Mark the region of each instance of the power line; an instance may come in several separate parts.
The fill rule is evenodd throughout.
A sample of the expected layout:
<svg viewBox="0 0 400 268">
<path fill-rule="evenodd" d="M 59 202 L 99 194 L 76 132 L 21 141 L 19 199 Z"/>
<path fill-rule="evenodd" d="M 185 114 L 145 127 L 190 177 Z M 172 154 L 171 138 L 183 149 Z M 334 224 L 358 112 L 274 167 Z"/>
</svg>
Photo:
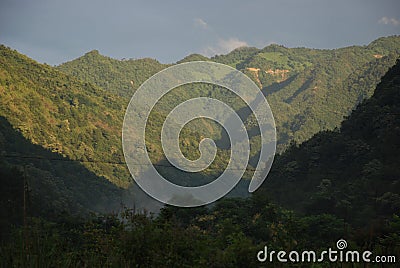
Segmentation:
<svg viewBox="0 0 400 268">
<path fill-rule="evenodd" d="M 10 158 L 29 159 L 39 160 L 58 161 L 70 162 L 89 163 L 99 163 L 106 164 L 123 165 L 127 165 L 127 163 L 122 161 L 111 161 L 89 160 L 78 159 L 58 158 L 49 158 L 40 156 L 28 155 L 20 155 L 6 154 L 2 154 L 0 157 Z M 162 164 L 158 164 L 136 163 L 131 163 L 132 165 L 139 166 L 151 166 L 160 167 L 173 168 L 177 169 L 178 168 L 172 165 Z M 227 169 L 215 168 L 208 167 L 204 170 L 235 170 L 239 171 L 243 169 L 237 169 L 231 168 Z M 251 168 L 247 167 L 246 170 L 249 171 L 260 171 L 259 169 Z"/>
<path fill-rule="evenodd" d="M 1 157 L 10 158 L 30 159 L 42 160 L 57 161 L 73 162 L 90 163 L 100 163 L 119 164 L 126 164 L 126 162 L 118 161 L 111 162 L 111 161 L 88 160 L 78 159 L 58 158 L 51 158 L 39 156 L 31 155 L 22 155 L 6 154 L 2 154 Z"/>
<path fill-rule="evenodd" d="M 88 160 L 78 160 L 63 158 L 50 158 L 39 156 L 18 155 L 6 154 L 2 154 L 0 157 L 11 158 L 27 159 L 42 160 L 57 161 L 87 163 L 95 163 L 110 164 L 123 165 L 127 165 L 126 162 L 118 161 L 113 162 L 113 161 Z M 132 163 L 132 165 L 143 166 L 150 166 L 180 169 L 172 165 L 160 164 L 135 163 Z M 229 170 L 238 171 L 242 171 L 242 169 L 228 168 L 230 169 L 214 168 L 208 167 L 204 170 L 217 170 L 222 171 Z M 256 172 L 257 171 L 264 171 L 262 170 L 250 167 L 246 167 L 246 171 Z M 323 172 L 326 174 L 338 175 L 338 172 L 334 171 L 324 170 Z M 310 172 L 298 170 L 293 172 L 295 173 L 306 174 L 310 174 Z"/>
</svg>

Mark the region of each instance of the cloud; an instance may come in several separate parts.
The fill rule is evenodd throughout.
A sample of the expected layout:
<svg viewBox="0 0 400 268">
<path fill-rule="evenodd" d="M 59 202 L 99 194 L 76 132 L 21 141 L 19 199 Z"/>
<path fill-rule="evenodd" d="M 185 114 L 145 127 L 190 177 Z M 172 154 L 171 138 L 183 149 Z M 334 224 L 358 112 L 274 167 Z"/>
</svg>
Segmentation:
<svg viewBox="0 0 400 268">
<path fill-rule="evenodd" d="M 208 25 L 203 19 L 199 18 L 195 18 L 194 20 L 194 24 L 195 26 L 200 28 L 207 29 L 208 27 Z"/>
<path fill-rule="evenodd" d="M 210 57 L 213 56 L 217 54 L 225 54 L 230 52 L 235 49 L 240 47 L 244 47 L 248 46 L 247 42 L 243 41 L 240 40 L 236 38 L 222 39 L 220 38 L 218 41 L 216 46 L 209 46 L 203 50 L 203 54 Z"/>
<path fill-rule="evenodd" d="M 395 18 L 381 17 L 383 18 L 379 19 L 378 23 L 381 24 L 389 25 L 398 26 L 400 25 L 400 20 L 398 20 Z"/>
</svg>

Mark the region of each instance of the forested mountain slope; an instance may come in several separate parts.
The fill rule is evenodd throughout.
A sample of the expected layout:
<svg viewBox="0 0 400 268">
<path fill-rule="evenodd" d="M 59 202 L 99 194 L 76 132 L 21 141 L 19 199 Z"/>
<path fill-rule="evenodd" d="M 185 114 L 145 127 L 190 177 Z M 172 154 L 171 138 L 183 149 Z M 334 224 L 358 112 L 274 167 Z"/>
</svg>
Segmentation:
<svg viewBox="0 0 400 268">
<path fill-rule="evenodd" d="M 124 186 L 129 182 L 129 176 L 122 158 L 120 142 L 120 130 L 121 124 L 120 115 L 123 111 L 123 102 L 119 98 L 100 89 L 59 72 L 52 67 L 38 63 L 4 46 L 0 46 L 0 165 L 2 186 L 1 191 L 1 220 L 21 223 L 22 196 L 26 195 L 25 206 L 28 215 L 45 215 L 51 217 L 64 211 L 71 214 L 94 212 L 104 212 L 118 209 L 126 197 L 117 185 Z M 15 220 L 6 215 L 18 215 Z"/>
<path fill-rule="evenodd" d="M 150 59 L 118 61 L 102 56 L 95 50 L 79 59 L 62 65 L 58 68 L 73 75 L 66 75 L 51 66 L 40 64 L 4 46 L 1 46 L 0 73 L 0 114 L 6 123 L 10 125 L 28 141 L 54 153 L 58 157 L 64 157 L 77 163 L 95 174 L 92 176 L 103 177 L 119 186 L 127 187 L 130 182 L 130 176 L 125 166 L 122 153 L 120 133 L 128 95 L 151 75 L 167 66 Z M 399 52 L 399 37 L 380 38 L 365 47 L 352 47 L 335 50 L 318 50 L 301 48 L 290 49 L 275 45 L 269 46 L 261 50 L 253 48 L 240 48 L 226 55 L 222 55 L 209 59 L 236 67 L 255 79 L 255 71 L 259 76 L 260 84 L 272 107 L 277 124 L 280 147 L 282 150 L 291 140 L 302 141 L 321 129 L 334 128 L 347 113 L 360 101 L 371 94 L 379 78 L 394 61 Z M 181 141 L 183 153 L 194 160 L 198 154 L 198 143 L 202 136 L 211 137 L 217 140 L 224 137 L 216 125 L 203 120 L 184 130 Z M 160 125 L 165 117 L 165 111 L 161 110 L 152 114 L 147 145 L 153 161 L 162 165 L 167 164 L 163 158 L 159 137 L 160 128 L 151 126 Z M 199 95 L 216 97 L 222 100 L 226 97 L 218 88 L 205 85 L 198 85 L 189 92 L 182 89 L 165 101 L 166 107 L 172 108 L 175 102 Z M 222 149 L 211 169 L 215 171 L 204 175 L 214 175 L 226 165 L 227 151 Z M 160 167 L 160 172 L 165 172 L 183 185 L 187 185 L 190 178 L 181 173 L 172 174 L 168 168 L 164 171 Z M 190 55 L 182 61 L 201 60 L 209 60 L 201 55 Z M 229 98 L 233 107 L 240 108 L 242 104 L 233 98 Z M 23 153 L 17 147 L 12 148 L 8 147 L 7 154 L 15 149 L 18 155 Z M 252 116 L 247 119 L 247 125 L 252 124 Z M 258 138 L 251 135 L 253 145 Z M 201 180 L 201 176 L 194 176 L 194 180 Z M 288 72 L 276 72 L 287 68 Z M 55 186 L 55 192 L 63 192 Z M 77 79 L 87 79 L 88 83 Z M 122 97 L 113 94 L 118 92 Z M 256 71 L 250 68 L 261 69 Z M 252 157 L 256 155 L 253 150 Z"/>
<path fill-rule="evenodd" d="M 29 141 L 51 151 L 74 160 L 80 161 L 86 167 L 100 176 L 104 177 L 118 185 L 125 186 L 129 179 L 129 175 L 126 168 L 123 164 L 122 147 L 120 141 L 123 115 L 125 108 L 125 103 L 120 97 L 116 96 L 86 82 L 82 82 L 75 78 L 64 74 L 50 66 L 41 64 L 15 51 L 4 46 L 0 46 L 0 116 L 2 116 Z"/>
<path fill-rule="evenodd" d="M 330 50 L 299 48 L 288 48 L 277 45 L 271 45 L 261 49 L 247 47 L 239 48 L 226 55 L 219 55 L 210 59 L 198 54 L 192 54 L 177 63 L 198 60 L 210 60 L 221 63 L 227 64 L 244 72 L 257 84 L 267 97 L 272 108 L 277 125 L 278 135 L 278 150 L 282 151 L 293 141 L 300 143 L 306 140 L 319 131 L 337 128 L 345 116 L 363 99 L 371 95 L 381 76 L 393 65 L 400 54 L 400 37 L 394 36 L 377 39 L 366 46 L 354 46 Z M 116 93 L 126 98 L 130 98 L 136 88 L 151 75 L 168 66 L 151 59 L 133 60 L 115 60 L 101 55 L 96 51 L 92 51 L 77 59 L 60 65 L 57 69 L 86 81 L 89 81 L 111 92 Z"/>
<path fill-rule="evenodd" d="M 72 61 L 64 63 L 57 68 L 66 73 L 74 76 L 84 81 L 90 82 L 109 91 L 110 92 L 127 98 L 131 98 L 132 90 L 138 87 L 147 79 L 152 75 L 167 67 L 169 65 L 159 63 L 157 60 L 148 58 L 140 59 L 128 59 L 118 60 L 108 57 L 100 55 L 97 50 L 92 50 L 81 57 Z"/>
<path fill-rule="evenodd" d="M 299 146 L 293 146 L 284 154 L 277 158 L 267 180 L 257 195 L 271 197 L 277 203 L 300 212 L 310 214 L 329 213 L 345 219 L 355 224 L 363 226 L 387 217 L 400 211 L 400 64 L 399 60 L 396 65 L 389 70 L 377 87 L 373 96 L 359 105 L 355 111 L 341 124 L 341 128 L 335 131 L 324 131 L 317 134 L 312 138 Z"/>
<path fill-rule="evenodd" d="M 33 144 L 38 145 L 60 156 L 65 157 L 80 164 L 100 177 L 104 177 L 116 185 L 127 188 L 132 181 L 124 160 L 121 141 L 121 135 L 122 123 L 127 103 L 126 99 L 117 96 L 88 82 L 81 81 L 74 77 L 63 73 L 53 67 L 39 63 L 5 46 L 0 46 L 0 114 L 16 131 Z M 181 137 L 183 151 L 188 157 L 195 158 L 199 156 L 198 145 L 202 135 L 219 138 L 220 133 L 212 130 L 214 125 L 206 120 L 200 120 L 191 128 L 184 128 Z M 167 165 L 164 159 L 160 141 L 161 127 L 166 115 L 165 110 L 151 112 L 147 130 L 146 143 L 152 162 Z M 221 152 L 212 168 L 218 173 L 226 163 L 226 152 Z M 186 185 L 190 179 L 182 173 L 174 173 L 173 177 Z M 163 99 L 164 107 L 174 107 L 175 97 Z M 181 88 L 178 100 L 190 98 Z M 171 173 L 168 165 L 163 171 Z M 199 90 L 213 90 L 205 86 Z M 196 127 L 201 130 L 195 132 Z"/>
<path fill-rule="evenodd" d="M 285 252 L 316 252 L 319 257 L 330 248 L 336 252 L 338 239 L 344 240 L 347 247 L 342 253 L 371 251 L 370 259 L 373 263 L 376 256 L 386 258 L 385 267 L 396 267 L 400 250 L 399 184 L 400 172 L 400 116 L 400 61 L 382 79 L 371 99 L 364 102 L 343 122 L 340 130 L 320 132 L 302 145 L 290 147 L 274 164 L 272 172 L 261 188 L 249 198 L 223 199 L 208 207 L 188 208 L 165 207 L 157 217 L 136 213 L 129 209 L 117 215 L 113 214 L 95 216 L 85 219 L 76 219 L 66 215 L 53 222 L 40 218 L 32 218 L 27 227 L 18 229 L 6 243 L 0 245 L 0 262 L 6 267 L 30 265 L 33 259 L 38 266 L 136 266 L 157 267 L 168 266 L 191 267 L 235 267 L 286 266 L 274 258 L 261 264 L 257 259 L 257 254 L 267 246 L 269 252 L 281 250 Z M 323 267 L 343 267 L 343 261 L 331 262 L 326 256 L 322 261 L 314 264 Z M 293 262 L 293 256 L 287 264 L 294 267 L 311 266 L 311 262 Z M 350 264 L 351 259 L 346 262 L 355 267 L 367 266 L 360 257 L 360 262 Z M 295 209 L 295 211 L 282 208 L 279 204 Z M 10 185 L 10 189 L 19 187 Z"/>
</svg>

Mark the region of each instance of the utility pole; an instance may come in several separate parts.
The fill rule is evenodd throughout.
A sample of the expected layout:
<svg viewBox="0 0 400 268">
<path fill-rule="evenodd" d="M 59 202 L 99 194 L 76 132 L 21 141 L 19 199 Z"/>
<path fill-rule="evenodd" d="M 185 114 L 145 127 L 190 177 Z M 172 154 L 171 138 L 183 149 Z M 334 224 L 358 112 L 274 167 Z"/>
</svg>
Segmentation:
<svg viewBox="0 0 400 268">
<path fill-rule="evenodd" d="M 26 165 L 24 165 L 23 180 L 23 217 L 24 229 L 26 229 L 27 222 L 26 219 L 26 196 L 27 186 L 26 169 Z"/>
<path fill-rule="evenodd" d="M 24 236 L 23 241 L 24 244 L 23 247 L 26 252 L 28 248 L 28 243 L 27 224 L 27 199 L 28 185 L 27 178 L 26 165 L 24 165 L 23 178 L 23 225 L 24 223 L 23 232 Z"/>
</svg>

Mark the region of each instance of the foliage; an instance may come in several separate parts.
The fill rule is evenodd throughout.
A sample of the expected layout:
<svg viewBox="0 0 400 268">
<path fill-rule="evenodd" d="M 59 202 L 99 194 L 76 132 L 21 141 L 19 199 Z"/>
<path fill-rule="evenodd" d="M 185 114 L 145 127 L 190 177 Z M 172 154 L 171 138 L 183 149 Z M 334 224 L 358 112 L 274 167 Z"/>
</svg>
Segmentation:
<svg viewBox="0 0 400 268">
<path fill-rule="evenodd" d="M 32 142 L 72 160 L 84 160 L 83 165 L 98 175 L 103 176 L 118 185 L 123 186 L 127 184 L 129 177 L 125 165 L 110 165 L 102 162 L 114 162 L 118 163 L 123 161 L 120 131 L 122 127 L 122 116 L 125 107 L 122 99 L 88 83 L 79 81 L 75 78 L 68 76 L 49 66 L 40 64 L 4 46 L 0 46 L 0 114 L 16 129 L 21 132 L 24 137 Z"/>
<path fill-rule="evenodd" d="M 131 210 L 124 210 L 117 214 L 92 216 L 86 219 L 64 215 L 56 221 L 48 221 L 38 218 L 30 218 L 28 226 L 13 230 L 13 240 L 0 246 L 0 265 L 7 267 L 67 267 L 255 267 L 260 265 L 256 257 L 258 252 L 267 246 L 269 250 L 301 251 L 306 250 L 320 251 L 336 247 L 336 241 L 344 235 L 351 249 L 360 251 L 369 250 L 377 254 L 400 254 L 399 239 L 398 216 L 382 225 L 382 229 L 372 238 L 367 233 L 363 234 L 356 230 L 349 228 L 343 230 L 342 220 L 326 214 L 315 216 L 300 217 L 269 203 L 256 204 L 254 199 L 247 200 L 229 200 L 221 202 L 213 209 L 179 209 L 167 208 L 156 218 L 145 213 L 135 213 Z M 341 267 L 339 263 L 329 263 L 325 260 L 321 267 Z M 185 223 L 180 220 L 185 214 L 190 216 L 190 220 Z M 303 267 L 304 263 L 291 263 L 291 267 Z M 275 258 L 272 264 L 279 265 Z"/>
<path fill-rule="evenodd" d="M 277 202 L 295 210 L 308 214 L 329 213 L 345 219 L 355 225 L 362 226 L 373 225 L 400 211 L 400 201 L 399 197 L 400 189 L 399 177 L 400 171 L 400 146 L 399 142 L 400 132 L 400 61 L 382 78 L 372 97 L 361 104 L 356 109 L 342 124 L 341 128 L 335 131 L 327 131 L 319 133 L 309 140 L 298 146 L 294 145 L 284 154 L 277 158 L 267 180 L 259 194 L 265 194 L 273 198 Z"/>
<path fill-rule="evenodd" d="M 343 122 L 340 130 L 321 132 L 300 146 L 294 144 L 279 157 L 264 188 L 249 198 L 223 199 L 208 207 L 188 208 L 164 207 L 157 216 L 126 209 L 115 214 L 99 215 L 94 214 L 87 218 L 72 217 L 67 214 L 59 215 L 51 220 L 29 216 L 24 227 L 13 229 L 12 239 L 5 237 L 0 247 L 1 266 L 12 267 L 41 266 L 102 267 L 140 266 L 149 267 L 252 267 L 259 265 L 255 255 L 266 246 L 271 250 L 299 251 L 312 250 L 319 252 L 328 248 L 336 248 L 336 241 L 345 237 L 349 249 L 361 251 L 370 250 L 375 255 L 400 255 L 399 184 L 399 141 L 400 61 L 383 78 L 372 97 L 363 103 Z M 7 189 L 14 191 L 21 186 L 22 172 L 5 165 L 1 169 L 5 177 L 15 176 L 17 183 L 6 183 Z M 17 196 L 10 198 L 14 208 L 21 207 L 21 198 Z M 321 267 L 340 267 L 342 263 L 320 263 Z M 270 197 L 283 206 L 294 208 L 295 212 L 270 202 Z M 353 267 L 362 267 L 365 263 L 355 263 Z M 302 267 L 303 263 L 290 265 Z"/>
<path fill-rule="evenodd" d="M 394 36 L 378 39 L 367 46 L 354 46 L 331 50 L 325 50 L 302 48 L 287 48 L 279 45 L 273 44 L 262 49 L 247 47 L 238 48 L 226 55 L 218 55 L 210 59 L 198 54 L 193 54 L 186 57 L 177 63 L 200 60 L 205 61 L 210 60 L 229 65 L 242 71 L 250 77 L 261 89 L 267 97 L 275 117 L 278 134 L 278 150 L 282 153 L 292 141 L 300 143 L 308 139 L 321 130 L 331 130 L 339 126 L 341 121 L 364 99 L 370 97 L 381 76 L 393 65 L 400 54 L 400 37 Z M 61 65 L 56 68 L 85 81 L 89 81 L 105 89 L 125 97 L 129 99 L 134 91 L 139 85 L 153 74 L 168 66 L 160 64 L 149 59 L 137 60 L 116 60 L 101 55 L 96 51 L 92 51 L 79 58 Z M 209 88 L 199 88 L 197 92 L 206 96 Z M 176 92 L 173 97 L 180 99 L 181 95 Z M 130 80 L 134 80 L 134 89 L 131 89 Z"/>
<path fill-rule="evenodd" d="M 128 59 L 118 60 L 103 56 L 96 50 L 92 50 L 76 60 L 64 63 L 58 67 L 59 70 L 78 78 L 83 81 L 86 81 L 96 85 L 112 93 L 125 97 L 130 98 L 134 90 L 138 88 L 144 81 L 157 72 L 167 67 L 168 65 L 159 63 L 157 60 L 148 58 L 140 59 Z"/>
<path fill-rule="evenodd" d="M 157 216 L 126 209 L 110 214 L 94 214 L 87 216 L 88 211 L 100 211 L 108 205 L 115 208 L 123 191 L 107 180 L 118 180 L 127 171 L 101 161 L 121 160 L 118 130 L 125 100 L 95 86 L 66 75 L 48 66 L 39 64 L 5 47 L 0 47 L 0 127 L 0 177 L 1 181 L 0 218 L 1 237 L 0 246 L 0 265 L 6 267 L 60 267 L 122 267 L 254 267 L 259 265 L 255 254 L 265 246 L 274 250 L 325 250 L 329 247 L 334 248 L 337 240 L 344 237 L 352 250 L 369 250 L 377 254 L 399 256 L 400 252 L 400 140 L 400 62 L 391 68 L 381 80 L 371 98 L 364 101 L 333 131 L 325 130 L 299 145 L 293 141 L 286 151 L 277 157 L 270 174 L 263 187 L 249 198 L 225 198 L 208 207 L 190 208 L 164 207 Z M 272 91 L 266 96 L 288 104 L 280 110 L 290 109 L 286 116 L 296 115 L 282 126 L 295 132 L 302 140 L 322 126 L 330 129 L 340 117 L 331 117 L 332 113 L 319 110 L 326 101 L 340 116 L 347 112 L 339 107 L 351 110 L 357 102 L 373 93 L 372 86 L 398 54 L 398 37 L 378 39 L 366 47 L 351 47 L 333 51 L 302 49 L 289 49 L 275 45 L 267 47 L 259 53 L 257 49 L 242 49 L 228 55 L 216 57 L 229 63 L 230 58 L 245 67 L 247 57 L 254 57 L 254 62 L 266 63 L 255 57 L 274 60 L 283 68 L 289 67 L 300 72 L 287 80 L 271 85 Z M 185 129 L 181 140 L 183 152 L 190 158 L 196 158 L 199 137 L 204 134 L 221 140 L 222 133 L 211 122 L 197 122 Z M 153 161 L 163 161 L 159 151 L 157 128 L 149 126 L 148 148 L 153 151 Z M 159 125 L 174 102 L 174 96 L 163 100 L 165 106 L 151 115 L 150 124 Z M 193 88 L 193 94 L 214 94 L 217 98 L 224 95 L 220 89 L 206 85 Z M 318 87 L 321 80 L 326 88 L 322 90 L 325 101 L 308 102 L 313 93 L 308 89 Z M 370 60 L 364 57 L 370 53 L 382 54 L 387 56 Z M 215 168 L 223 168 L 225 157 L 222 153 Z M 201 133 L 192 132 L 199 126 L 205 126 L 208 131 Z M 229 98 L 237 110 L 243 109 L 242 104 Z M 335 267 L 341 264 L 321 263 L 322 267 Z M 302 132 L 303 126 L 312 126 L 312 132 Z M 191 98 L 191 94 L 178 94 L 182 98 Z M 184 176 L 177 176 L 183 184 L 187 183 Z"/>
</svg>

